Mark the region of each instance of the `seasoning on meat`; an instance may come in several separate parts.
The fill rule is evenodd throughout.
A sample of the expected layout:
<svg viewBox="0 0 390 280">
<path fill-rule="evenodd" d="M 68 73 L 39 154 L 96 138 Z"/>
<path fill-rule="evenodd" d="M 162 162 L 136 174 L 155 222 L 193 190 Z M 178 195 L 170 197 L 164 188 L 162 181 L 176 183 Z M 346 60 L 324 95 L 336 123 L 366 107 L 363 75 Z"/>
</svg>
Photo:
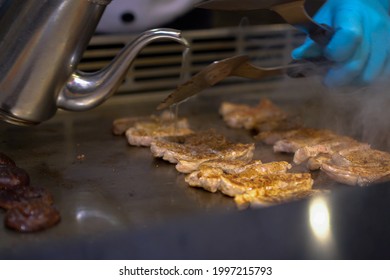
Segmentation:
<svg viewBox="0 0 390 280">
<path fill-rule="evenodd" d="M 292 191 L 284 191 L 279 193 L 275 196 L 274 190 L 269 192 L 267 188 L 256 188 L 234 197 L 234 200 L 239 209 L 244 209 L 249 206 L 254 207 L 260 207 L 272 205 L 282 203 L 284 202 L 297 200 L 301 199 L 326 192 L 325 190 L 313 190 L 315 189 L 304 190 L 304 189 L 296 192 Z"/>
<path fill-rule="evenodd" d="M 172 163 L 177 163 L 176 168 L 179 172 L 188 173 L 198 169 L 199 165 L 204 162 L 215 159 L 234 160 L 244 160 L 242 161 L 252 160 L 255 147 L 253 143 L 247 144 L 229 142 L 224 136 L 217 133 L 213 130 L 208 130 L 183 136 L 173 137 L 166 137 L 157 139 L 151 143 L 151 151 L 154 157 L 159 157 Z"/>
<path fill-rule="evenodd" d="M 257 106 L 253 107 L 243 104 L 238 104 L 227 102 L 223 102 L 220 108 L 219 112 L 222 116 L 227 125 L 233 128 L 244 128 L 249 130 L 254 129 L 264 122 L 284 119 L 288 116 L 284 111 L 275 105 L 268 99 L 262 99 Z"/>
<path fill-rule="evenodd" d="M 239 208 L 244 208 L 250 205 L 254 206 L 274 204 L 304 197 L 311 195 L 318 191 L 312 190 L 313 180 L 309 173 L 286 173 L 292 166 L 286 162 L 272 162 L 264 164 L 255 160 L 246 165 L 238 164 L 236 169 L 232 168 L 233 164 L 229 164 L 228 168 L 224 169 L 223 161 L 218 167 L 212 163 L 206 162 L 200 165 L 198 170 L 186 176 L 185 180 L 191 187 L 201 187 L 208 191 L 213 192 L 219 191 L 228 196 L 234 197 L 235 201 Z"/>
<path fill-rule="evenodd" d="M 329 140 L 326 140 L 317 144 L 311 145 L 307 145 L 296 150 L 294 154 L 294 163 L 300 164 L 306 161 L 310 158 L 314 158 L 321 154 L 322 155 L 327 154 L 331 155 L 338 151 L 348 148 L 356 147 L 361 149 L 371 147 L 367 144 L 363 144 L 349 137 L 343 136 L 339 136 Z"/>
<path fill-rule="evenodd" d="M 31 201 L 18 204 L 14 207 L 7 211 L 5 218 L 5 225 L 10 228 L 22 232 L 33 232 L 49 228 L 57 224 L 60 220 L 60 215 L 57 209 L 52 206 L 40 201 Z"/>
<path fill-rule="evenodd" d="M 261 133 L 274 132 L 281 132 L 281 133 L 301 128 L 303 126 L 301 118 L 297 116 L 287 116 L 284 118 L 280 118 L 272 119 L 262 122 L 257 123 L 254 129 L 260 134 Z M 258 136 L 259 139 L 262 136 Z"/>
<path fill-rule="evenodd" d="M 151 142 L 155 139 L 163 137 L 172 136 L 178 136 L 187 135 L 193 133 L 193 132 L 189 127 L 188 123 L 186 119 L 182 119 L 176 123 L 171 121 L 169 122 L 139 122 L 135 124 L 135 126 L 128 129 L 125 134 L 129 144 L 135 146 L 150 146 Z"/>
<path fill-rule="evenodd" d="M 192 187 L 200 187 L 208 191 L 213 192 L 220 190 L 223 183 L 223 177 L 235 174 L 243 178 L 251 179 L 268 173 L 277 174 L 285 173 L 292 166 L 288 163 L 283 161 L 279 162 L 263 163 L 259 160 L 253 160 L 247 163 L 240 161 L 213 160 L 202 163 L 197 170 L 192 172 L 185 177 L 185 181 Z"/>
<path fill-rule="evenodd" d="M 250 190 L 258 188 L 265 188 L 267 191 L 267 195 L 271 195 L 275 196 L 282 195 L 286 193 L 292 193 L 309 190 L 312 188 L 313 182 L 310 173 L 291 173 L 269 174 L 266 173 L 259 176 L 247 177 L 242 174 L 230 174 L 222 177 L 221 192 L 227 195 L 232 196 L 243 194 Z"/>
<path fill-rule="evenodd" d="M 256 141 L 257 140 L 260 141 L 268 145 L 273 145 L 280 140 L 288 138 L 293 136 L 301 131 L 301 129 L 294 129 L 290 130 L 277 130 L 263 131 L 254 137 Z"/>
<path fill-rule="evenodd" d="M 297 129 L 293 134 L 288 137 L 279 140 L 274 144 L 273 149 L 276 152 L 294 153 L 300 148 L 307 146 L 313 145 L 333 139 L 338 136 L 329 130 L 318 129 L 306 128 Z"/>
<path fill-rule="evenodd" d="M 120 135 L 125 134 L 129 144 L 135 146 L 149 146 L 154 139 L 169 136 L 179 136 L 193 133 L 189 126 L 187 119 L 183 118 L 176 120 L 174 114 L 168 111 L 164 111 L 160 116 L 153 115 L 148 117 L 130 118 L 125 118 L 114 120 L 112 130 L 115 135 Z"/>
<path fill-rule="evenodd" d="M 366 186 L 371 184 L 390 180 L 390 154 L 386 152 L 377 150 L 371 149 L 366 146 L 359 147 L 354 147 L 349 149 L 345 149 L 334 153 L 329 161 L 322 163 L 321 170 L 327 174 L 330 177 L 336 181 L 350 185 Z"/>
</svg>

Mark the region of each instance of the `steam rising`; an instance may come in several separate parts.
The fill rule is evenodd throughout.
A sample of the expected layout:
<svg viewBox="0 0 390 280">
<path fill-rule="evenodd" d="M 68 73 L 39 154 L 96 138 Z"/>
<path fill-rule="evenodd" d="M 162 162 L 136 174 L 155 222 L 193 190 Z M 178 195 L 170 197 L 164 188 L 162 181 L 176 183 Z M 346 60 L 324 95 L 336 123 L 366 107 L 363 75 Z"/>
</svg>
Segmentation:
<svg viewBox="0 0 390 280">
<path fill-rule="evenodd" d="M 286 108 L 298 108 L 300 114 L 308 127 L 323 128 L 327 128 L 341 135 L 351 136 L 358 141 L 368 143 L 374 148 L 390 152 L 390 81 L 382 81 L 370 86 L 332 89 L 325 87 L 322 83 L 322 77 L 327 71 L 327 67 L 325 63 L 321 68 L 317 62 L 316 67 L 312 68 L 313 76 L 309 78 L 295 79 L 286 78 L 279 82 L 275 89 L 266 93 L 272 99 L 278 99 L 286 101 L 289 103 L 297 103 L 292 106 L 287 105 Z M 258 58 L 254 63 L 260 66 L 275 66 L 283 64 L 287 65 L 291 60 L 290 54 L 293 46 L 292 41 L 285 45 L 284 53 L 281 64 L 280 59 L 272 59 L 272 54 L 277 46 L 275 46 L 272 40 L 267 41 L 265 38 L 252 38 L 253 44 L 258 46 Z M 243 18 L 239 26 L 241 36 L 245 36 L 246 27 L 250 25 L 248 18 Z M 299 44 L 299 41 L 305 37 L 294 37 L 294 42 Z"/>
<path fill-rule="evenodd" d="M 341 135 L 346 135 L 351 136 L 359 141 L 369 143 L 373 148 L 390 151 L 390 82 L 383 82 L 366 87 L 337 89 L 330 89 L 323 86 L 318 79 L 304 79 L 301 83 L 306 83 L 305 87 L 305 91 L 310 91 L 310 96 L 307 102 L 303 104 L 304 119 L 311 118 L 308 122 L 315 126 L 322 128 L 328 128 Z"/>
</svg>

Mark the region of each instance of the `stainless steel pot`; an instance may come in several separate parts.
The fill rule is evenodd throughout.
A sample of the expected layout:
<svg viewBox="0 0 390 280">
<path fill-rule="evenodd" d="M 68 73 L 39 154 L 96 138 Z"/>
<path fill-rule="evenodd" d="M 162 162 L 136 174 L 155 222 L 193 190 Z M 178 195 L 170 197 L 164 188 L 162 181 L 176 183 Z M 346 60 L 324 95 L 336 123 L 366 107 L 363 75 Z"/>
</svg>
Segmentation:
<svg viewBox="0 0 390 280">
<path fill-rule="evenodd" d="M 134 59 L 141 49 L 150 42 L 157 39 L 171 39 L 188 47 L 188 44 L 178 31 L 169 29 L 158 29 L 147 31 L 126 46 L 106 68 L 94 73 L 85 73 L 75 70 L 83 52 L 90 40 L 105 8 L 112 0 L 2 0 L 0 6 L 0 116 L 3 120 L 17 124 L 29 125 L 39 123 L 52 117 L 58 108 L 76 111 L 86 110 L 99 105 L 115 92 Z"/>
</svg>

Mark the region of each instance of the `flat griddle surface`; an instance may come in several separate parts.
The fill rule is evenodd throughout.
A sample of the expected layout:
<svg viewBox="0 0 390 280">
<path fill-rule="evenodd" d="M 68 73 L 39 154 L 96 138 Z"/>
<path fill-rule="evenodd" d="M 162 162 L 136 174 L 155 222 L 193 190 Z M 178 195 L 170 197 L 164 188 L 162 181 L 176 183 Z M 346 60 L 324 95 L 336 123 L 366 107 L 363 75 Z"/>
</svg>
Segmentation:
<svg viewBox="0 0 390 280">
<path fill-rule="evenodd" d="M 129 147 L 124 136 L 114 136 L 111 132 L 112 121 L 116 118 L 130 116 L 145 116 L 157 113 L 154 109 L 167 93 L 163 93 L 114 97 L 97 109 L 81 113 L 59 112 L 54 118 L 35 127 L 18 127 L 4 123 L 0 124 L 1 141 L 0 150 L 8 155 L 30 174 L 32 185 L 44 187 L 54 194 L 55 204 L 63 216 L 60 224 L 48 230 L 31 234 L 20 234 L 0 226 L 0 257 L 7 258 L 68 258 L 130 258 L 199 257 L 204 258 L 211 257 L 224 258 L 229 256 L 223 248 L 227 244 L 213 245 L 220 254 L 205 251 L 187 251 L 201 243 L 207 244 L 207 231 L 227 238 L 231 235 L 238 236 L 230 226 L 239 221 L 250 223 L 246 231 L 254 230 L 247 238 L 255 239 L 260 230 L 263 234 L 271 229 L 278 236 L 286 229 L 253 223 L 258 215 L 273 217 L 272 211 L 285 211 L 296 214 L 297 228 L 308 219 L 300 203 L 309 202 L 295 202 L 265 209 L 238 211 L 232 199 L 218 193 L 212 194 L 202 190 L 188 187 L 184 180 L 184 175 L 178 173 L 172 164 L 152 157 L 148 148 Z M 218 114 L 219 105 L 224 100 L 253 103 L 257 103 L 262 96 L 254 92 L 239 96 L 219 94 L 197 96 L 180 107 L 179 116 L 188 118 L 194 130 L 214 128 L 233 141 L 248 143 L 253 141 L 251 134 L 244 130 L 227 128 Z M 255 158 L 265 161 L 282 160 L 292 161 L 291 155 L 273 153 L 271 147 L 256 143 Z M 272 100 L 287 110 L 308 113 L 306 103 L 301 100 L 281 98 L 276 95 Z M 319 172 L 314 172 L 315 188 L 329 189 L 335 191 L 352 189 L 335 183 Z M 166 235 L 161 242 L 173 247 L 171 251 L 163 247 L 152 250 L 147 244 L 154 244 L 160 237 L 159 232 Z M 188 236 L 189 229 L 201 221 L 206 222 L 198 241 L 193 231 Z M 123 251 L 118 256 L 111 251 L 127 244 L 138 249 Z M 174 235 L 184 230 L 182 242 Z M 175 254 L 181 247 L 186 248 L 184 252 Z M 285 257 L 282 251 L 273 257 Z M 218 232 L 227 230 L 223 225 L 229 226 L 230 232 Z M 0 214 L 1 221 L 4 216 L 3 210 Z M 296 242 L 294 235 L 290 242 Z M 303 168 L 293 167 L 297 171 Z M 285 208 L 292 207 L 292 211 Z"/>
</svg>

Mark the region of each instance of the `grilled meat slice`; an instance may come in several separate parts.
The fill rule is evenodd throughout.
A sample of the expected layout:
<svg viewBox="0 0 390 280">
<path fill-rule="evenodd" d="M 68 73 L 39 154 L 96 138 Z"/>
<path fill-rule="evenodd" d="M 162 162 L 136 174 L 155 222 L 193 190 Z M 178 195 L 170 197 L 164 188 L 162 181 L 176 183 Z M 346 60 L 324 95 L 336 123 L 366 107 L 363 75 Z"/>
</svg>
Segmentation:
<svg viewBox="0 0 390 280">
<path fill-rule="evenodd" d="M 223 176 L 224 172 L 222 169 L 218 168 L 208 167 L 204 166 L 204 167 L 200 166 L 199 169 L 192 172 L 185 177 L 185 182 L 189 184 L 189 186 L 194 187 L 200 187 L 210 192 L 215 192 L 219 190 L 221 181 L 221 177 Z"/>
<path fill-rule="evenodd" d="M 260 133 L 263 132 L 285 132 L 297 129 L 302 128 L 302 121 L 300 117 L 296 116 L 288 116 L 290 117 L 270 119 L 264 122 L 257 123 L 254 129 Z"/>
<path fill-rule="evenodd" d="M 153 156 L 162 158 L 172 163 L 178 163 L 176 167 L 179 172 L 188 173 L 196 170 L 201 163 L 214 159 L 235 160 L 240 160 L 247 161 L 252 159 L 255 147 L 253 143 L 248 144 L 236 143 L 232 143 L 226 140 L 224 136 L 216 133 L 214 130 L 208 130 L 183 136 L 175 137 L 168 137 L 157 139 L 151 143 L 151 151 Z"/>
<path fill-rule="evenodd" d="M 306 164 L 307 168 L 312 171 L 320 169 L 322 165 L 323 164 L 331 160 L 331 154 L 320 154 L 316 156 L 315 157 L 309 158 Z"/>
<path fill-rule="evenodd" d="M 21 186 L 16 188 L 0 190 L 0 208 L 9 209 L 13 208 L 22 203 L 26 203 L 34 201 L 40 201 L 49 205 L 53 205 L 54 201 L 52 195 L 48 191 L 43 188 L 39 188 L 30 186 Z"/>
<path fill-rule="evenodd" d="M 250 206 L 253 207 L 262 207 L 276 204 L 291 201 L 302 199 L 308 197 L 310 197 L 314 195 L 323 193 L 325 191 L 309 189 L 305 190 L 305 189 L 295 192 L 281 192 L 276 194 L 268 192 L 267 188 L 256 188 L 234 197 L 234 200 L 239 209 L 244 209 Z"/>
<path fill-rule="evenodd" d="M 186 176 L 185 180 L 191 187 L 200 187 L 211 192 L 215 192 L 220 189 L 222 181 L 222 177 L 229 174 L 235 174 L 240 176 L 243 178 L 251 179 L 268 173 L 276 174 L 285 173 L 292 166 L 286 162 L 279 162 L 265 163 L 265 164 L 258 160 L 253 160 L 248 163 L 241 161 L 235 161 L 213 160 L 201 164 L 198 169 Z"/>
<path fill-rule="evenodd" d="M 122 118 L 114 120 L 112 128 L 113 135 L 121 135 L 125 133 L 129 144 L 136 146 L 150 146 L 151 141 L 156 138 L 160 137 L 182 135 L 186 135 L 193 132 L 189 127 L 188 121 L 184 118 L 176 120 L 174 114 L 169 111 L 165 111 L 159 116 L 152 115 L 147 117 L 134 117 Z"/>
<path fill-rule="evenodd" d="M 369 148 L 369 145 L 360 143 L 352 138 L 344 136 L 339 136 L 333 138 L 329 140 L 326 140 L 317 144 L 304 146 L 295 151 L 294 158 L 294 163 L 299 164 L 309 159 L 317 156 L 320 154 L 332 154 L 336 152 L 344 149 L 353 147 L 358 146 L 364 146 Z"/>
<path fill-rule="evenodd" d="M 152 117 L 128 117 L 116 119 L 113 121 L 112 128 L 112 133 L 115 135 L 123 135 L 126 131 L 128 129 L 132 127 L 138 122 L 149 122 L 153 120 L 155 116 L 150 116 Z"/>
<path fill-rule="evenodd" d="M 217 168 L 222 170 L 227 173 L 237 173 L 242 172 L 247 169 L 250 168 L 256 168 L 264 164 L 259 160 L 255 160 L 249 159 L 240 160 L 232 159 L 234 160 L 218 159 L 213 159 L 215 160 L 210 160 L 202 163 L 199 167 L 199 169 L 204 168 Z"/>
<path fill-rule="evenodd" d="M 194 132 L 189 127 L 188 119 L 180 119 L 176 121 L 174 116 L 170 111 L 165 111 L 158 117 L 153 115 L 149 117 L 118 119 L 114 121 L 113 129 L 113 133 L 117 135 L 123 134 L 124 131 L 129 144 L 135 146 L 149 146 L 153 140 L 160 137 L 186 135 Z"/>
<path fill-rule="evenodd" d="M 136 126 L 131 128 L 127 129 L 125 134 L 129 144 L 133 146 L 143 146 L 148 147 L 154 139 L 169 136 L 175 136 L 188 135 L 194 132 L 188 128 L 188 124 L 186 120 L 181 120 L 176 123 L 164 123 L 142 122 L 136 123 Z"/>
<path fill-rule="evenodd" d="M 321 170 L 334 180 L 338 182 L 350 185 L 366 186 L 371 184 L 390 180 L 390 154 L 386 152 L 368 148 L 368 147 L 364 145 L 342 150 L 333 154 L 330 161 L 322 163 Z"/>
<path fill-rule="evenodd" d="M 270 120 L 284 119 L 287 115 L 284 111 L 275 105 L 268 99 L 262 99 L 257 106 L 253 107 L 243 104 L 238 104 L 226 102 L 223 102 L 221 106 L 219 111 L 227 125 L 233 128 L 244 128 L 249 130 L 254 129 L 260 124 Z"/>
<path fill-rule="evenodd" d="M 261 141 L 266 144 L 269 145 L 273 145 L 277 142 L 283 139 L 286 139 L 292 137 L 296 134 L 300 134 L 301 129 L 294 129 L 290 130 L 277 130 L 263 131 L 259 133 L 259 134 L 255 136 L 255 140 Z"/>
<path fill-rule="evenodd" d="M 314 182 L 309 173 L 281 173 L 279 174 L 261 174 L 261 176 L 246 177 L 241 174 L 230 174 L 223 176 L 220 188 L 220 191 L 225 194 L 233 197 L 245 193 L 250 190 L 258 188 L 266 188 L 269 195 L 277 195 L 283 193 L 290 192 L 292 193 L 311 189 Z"/>
<path fill-rule="evenodd" d="M 276 142 L 273 147 L 274 151 L 277 152 L 295 153 L 298 149 L 306 146 L 310 146 L 327 141 L 339 137 L 341 137 L 328 130 L 315 129 L 309 128 L 303 128 L 297 130 L 293 132 L 291 136 L 282 139 Z"/>
<path fill-rule="evenodd" d="M 5 225 L 11 229 L 21 232 L 33 232 L 38 231 L 49 228 L 53 226 L 59 222 L 61 218 L 59 213 L 57 209 L 51 205 L 45 203 L 41 201 L 32 201 L 30 202 L 23 202 L 17 205 L 6 212 L 5 219 Z"/>
<path fill-rule="evenodd" d="M 141 123 L 145 122 L 150 123 L 148 122 L 155 123 L 160 123 L 173 122 L 175 119 L 175 115 L 171 112 L 167 110 L 162 112 L 159 116 L 153 115 L 149 116 L 133 117 L 127 117 L 116 119 L 113 121 L 112 128 L 112 133 L 115 135 L 123 135 L 126 131 L 128 129 L 135 126 L 137 123 L 141 122 Z"/>
</svg>

